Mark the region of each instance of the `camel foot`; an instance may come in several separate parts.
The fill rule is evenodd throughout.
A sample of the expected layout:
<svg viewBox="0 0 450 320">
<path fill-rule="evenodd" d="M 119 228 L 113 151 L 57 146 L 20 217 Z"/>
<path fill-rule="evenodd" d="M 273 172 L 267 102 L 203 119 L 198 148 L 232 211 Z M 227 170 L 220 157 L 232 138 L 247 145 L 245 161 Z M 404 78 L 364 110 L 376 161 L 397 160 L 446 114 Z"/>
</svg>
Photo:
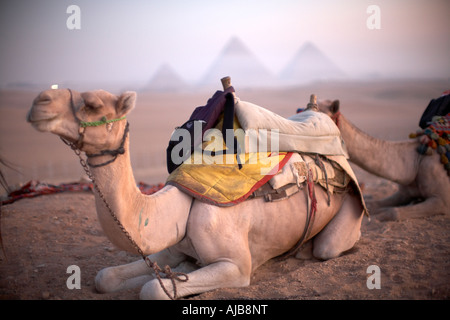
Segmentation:
<svg viewBox="0 0 450 320">
<path fill-rule="evenodd" d="M 368 201 L 370 200 L 366 201 L 366 206 L 368 210 L 371 214 L 374 213 L 378 212 L 382 208 L 379 203 L 379 201 Z"/>
<path fill-rule="evenodd" d="M 381 208 L 374 212 L 374 216 L 377 220 L 382 221 L 397 221 L 402 220 L 401 215 L 398 209 L 399 208 L 391 207 L 389 208 Z"/>
<path fill-rule="evenodd" d="M 170 300 L 171 298 L 165 293 L 157 279 L 155 279 L 146 283 L 142 288 L 139 296 L 141 300 Z M 167 279 L 162 279 L 162 282 L 164 286 L 170 295 L 173 296 L 174 292 L 171 281 Z"/>
<path fill-rule="evenodd" d="M 97 292 L 102 293 L 114 292 L 139 287 L 155 277 L 150 274 L 151 270 L 147 266 L 143 260 L 140 260 L 135 262 L 121 266 L 105 268 L 99 271 L 95 279 L 95 285 Z"/>
<path fill-rule="evenodd" d="M 425 201 L 414 204 L 404 206 L 396 207 L 386 207 L 381 209 L 374 213 L 375 218 L 381 221 L 397 221 L 401 220 L 423 218 L 432 216 L 437 215 L 445 214 L 448 207 L 440 198 L 434 197 L 436 198 L 429 198 Z"/>
</svg>

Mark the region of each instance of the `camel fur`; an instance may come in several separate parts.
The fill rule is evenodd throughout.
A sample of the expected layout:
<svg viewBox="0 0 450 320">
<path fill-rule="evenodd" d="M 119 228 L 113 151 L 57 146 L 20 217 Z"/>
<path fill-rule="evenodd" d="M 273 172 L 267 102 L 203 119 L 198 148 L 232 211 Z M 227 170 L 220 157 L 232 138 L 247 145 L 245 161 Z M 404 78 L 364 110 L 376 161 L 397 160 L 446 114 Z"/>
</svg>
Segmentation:
<svg viewBox="0 0 450 320">
<path fill-rule="evenodd" d="M 402 220 L 412 218 L 417 218 L 443 214 L 450 215 L 450 179 L 440 161 L 439 155 L 435 152 L 432 156 L 418 154 L 417 149 L 419 143 L 418 139 L 401 141 L 388 141 L 375 138 L 360 130 L 339 112 L 339 100 L 327 100 L 319 102 L 319 110 L 327 114 L 334 119 L 340 130 L 348 150 L 350 161 L 367 171 L 375 175 L 397 183 L 400 187 L 395 194 L 379 201 L 369 204 L 371 213 L 379 220 Z"/>
<path fill-rule="evenodd" d="M 122 224 L 144 253 L 161 266 L 169 265 L 175 271 L 186 272 L 189 278 L 188 282 L 177 282 L 177 298 L 225 287 L 243 287 L 249 285 L 252 272 L 265 262 L 290 250 L 298 241 L 305 226 L 308 199 L 306 188 L 284 201 L 266 203 L 262 198 L 251 199 L 233 207 L 219 207 L 198 201 L 169 184 L 153 195 L 143 195 L 136 186 L 130 161 L 129 137 L 124 144 L 125 153 L 108 165 L 90 169 L 102 193 Z M 79 137 L 79 127 L 74 115 L 84 121 L 97 121 L 103 117 L 110 119 L 123 117 L 135 107 L 136 93 L 126 92 L 119 96 L 101 90 L 80 93 L 73 90 L 73 112 L 69 90 L 56 89 L 41 92 L 35 99 L 26 119 L 39 131 L 52 133 L 74 143 Z M 327 205 L 327 193 L 322 187 L 316 187 L 317 213 L 310 234 L 313 255 L 320 259 L 331 259 L 352 248 L 359 238 L 363 209 L 356 193 L 337 193 L 331 195 L 331 205 Z M 98 292 L 109 292 L 141 286 L 140 299 L 169 299 L 151 270 L 142 259 L 134 263 L 102 269 L 94 279 Z M 88 154 L 97 153 L 102 150 L 119 148 L 126 125 L 126 119 L 106 125 L 86 128 L 82 150 Z M 136 253 L 135 249 L 113 219 L 99 195 L 95 193 L 96 208 L 100 224 L 110 241 L 121 249 Z M 94 165 L 110 160 L 110 154 L 88 159 Z M 170 279 L 161 279 L 172 296 L 173 290 Z"/>
</svg>

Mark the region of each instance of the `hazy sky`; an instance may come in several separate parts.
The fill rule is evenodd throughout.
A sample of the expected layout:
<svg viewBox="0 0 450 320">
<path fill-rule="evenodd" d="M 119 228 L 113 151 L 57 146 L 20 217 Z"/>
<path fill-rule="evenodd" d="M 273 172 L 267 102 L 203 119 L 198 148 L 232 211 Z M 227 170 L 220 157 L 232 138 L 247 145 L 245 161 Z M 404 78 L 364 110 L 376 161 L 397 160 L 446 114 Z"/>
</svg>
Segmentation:
<svg viewBox="0 0 450 320">
<path fill-rule="evenodd" d="M 122 82 L 146 84 L 161 64 L 168 63 L 184 78 L 197 83 L 232 36 L 238 36 L 273 74 L 279 73 L 305 41 L 313 42 L 350 76 L 373 74 L 398 77 L 439 77 L 450 78 L 450 0 L 342 0 L 338 1 L 324 0 L 316 1 L 284 0 L 260 1 L 236 0 L 219 1 L 211 0 L 163 0 L 156 1 L 132 0 L 109 1 L 103 0 L 8 0 L 0 2 L 0 86 L 15 82 L 26 82 L 48 84 L 67 81 L 82 82 Z M 372 4 L 379 5 L 381 12 L 381 30 L 368 30 L 366 23 L 368 18 L 367 7 Z M 69 30 L 65 24 L 70 15 L 66 13 L 67 7 L 73 4 L 81 8 L 81 30 Z"/>
</svg>

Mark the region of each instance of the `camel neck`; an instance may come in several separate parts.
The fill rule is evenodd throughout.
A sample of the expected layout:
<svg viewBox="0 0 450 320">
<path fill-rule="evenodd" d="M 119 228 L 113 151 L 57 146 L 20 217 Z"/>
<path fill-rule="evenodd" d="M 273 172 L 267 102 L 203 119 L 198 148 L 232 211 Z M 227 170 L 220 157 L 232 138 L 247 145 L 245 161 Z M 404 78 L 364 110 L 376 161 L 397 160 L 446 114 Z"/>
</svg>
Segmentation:
<svg viewBox="0 0 450 320">
<path fill-rule="evenodd" d="M 170 192 L 163 190 L 153 195 L 145 195 L 141 193 L 136 184 L 131 165 L 128 138 L 124 145 L 125 153 L 117 157 L 115 161 L 107 165 L 91 169 L 94 178 L 105 199 L 121 223 L 132 238 L 145 254 L 158 252 L 178 242 L 184 237 L 187 218 L 189 212 L 174 212 L 166 211 L 162 203 L 170 203 Z M 96 207 L 99 220 L 106 235 L 115 245 L 124 250 L 136 253 L 136 249 L 116 222 L 99 194 L 95 192 Z"/>
<path fill-rule="evenodd" d="M 340 115 L 338 125 L 348 150 L 350 161 L 361 167 L 363 169 L 375 175 L 400 183 L 410 183 L 415 179 L 409 173 L 414 171 L 407 166 L 417 165 L 417 161 L 411 161 L 406 157 L 414 156 L 415 141 L 388 141 L 372 137 L 355 126 L 342 115 Z M 397 164 L 402 164 L 401 169 Z"/>
</svg>

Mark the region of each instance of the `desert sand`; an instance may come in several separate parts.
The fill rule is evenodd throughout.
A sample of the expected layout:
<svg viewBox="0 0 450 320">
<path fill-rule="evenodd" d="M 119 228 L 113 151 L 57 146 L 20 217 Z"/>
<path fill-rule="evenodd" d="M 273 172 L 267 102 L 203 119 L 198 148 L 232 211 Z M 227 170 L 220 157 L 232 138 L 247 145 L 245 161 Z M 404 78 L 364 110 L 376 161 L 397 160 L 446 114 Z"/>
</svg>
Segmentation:
<svg viewBox="0 0 450 320">
<path fill-rule="evenodd" d="M 361 239 L 352 250 L 337 258 L 328 261 L 287 259 L 269 261 L 254 273 L 249 287 L 213 290 L 187 299 L 442 299 L 450 299 L 450 217 L 438 216 L 403 221 L 381 222 L 373 216 L 371 220 L 364 218 Z M 21 200 L 2 207 L 1 227 L 4 249 L 0 254 L 0 299 L 138 299 L 139 289 L 101 295 L 95 291 L 94 280 L 96 274 L 101 268 L 136 261 L 139 257 L 116 249 L 104 235 L 96 218 L 93 194 L 88 192 L 56 194 Z M 300 87 L 269 89 L 235 90 L 240 98 L 265 107 L 285 117 L 292 115 L 298 107 L 305 107 L 311 93 L 317 94 L 319 99 L 340 99 L 341 112 L 361 129 L 376 137 L 391 140 L 408 140 L 408 134 L 418 129 L 418 121 L 428 102 L 450 88 L 449 80 L 403 80 L 391 81 L 379 80 L 366 82 L 317 83 Z M 72 151 L 55 136 L 37 132 L 25 121 L 25 117 L 37 92 L 4 90 L 0 94 L 0 156 L 13 164 L 17 171 L 2 167 L 10 185 L 16 187 L 31 180 L 53 183 L 80 181 L 85 175 Z M 185 122 L 196 106 L 204 105 L 213 92 L 158 93 L 154 92 L 138 92 L 137 108 L 129 115 L 132 162 L 136 180 L 152 184 L 164 182 L 167 176 L 165 165 L 165 150 L 173 128 Z M 353 166 L 367 200 L 381 199 L 396 191 L 396 184 L 370 174 Z M 68 289 L 66 282 L 69 276 L 66 269 L 72 265 L 80 266 L 81 273 L 81 289 Z M 381 273 L 381 289 L 367 288 L 367 268 L 372 265 L 379 266 Z"/>
</svg>

